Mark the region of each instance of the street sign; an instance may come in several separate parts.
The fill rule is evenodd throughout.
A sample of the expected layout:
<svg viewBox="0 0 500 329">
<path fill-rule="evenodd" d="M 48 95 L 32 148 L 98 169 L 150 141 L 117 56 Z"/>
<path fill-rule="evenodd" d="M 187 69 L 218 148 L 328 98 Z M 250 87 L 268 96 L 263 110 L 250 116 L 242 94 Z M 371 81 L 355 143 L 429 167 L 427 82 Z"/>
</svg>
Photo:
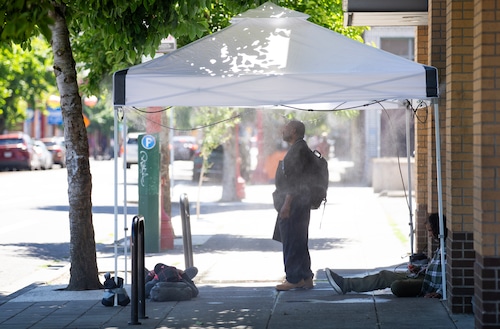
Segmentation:
<svg viewBox="0 0 500 329">
<path fill-rule="evenodd" d="M 26 121 L 28 122 L 32 122 L 34 117 L 34 111 L 35 110 L 27 108 L 29 109 L 26 110 Z"/>
<path fill-rule="evenodd" d="M 139 172 L 138 176 L 139 200 L 139 215 L 144 216 L 145 234 L 145 251 L 149 253 L 159 252 L 160 250 L 160 194 L 160 149 L 158 141 L 159 134 L 153 134 L 139 135 L 139 145 L 138 149 L 139 159 L 138 167 Z"/>
<path fill-rule="evenodd" d="M 168 53 L 173 51 L 177 49 L 177 45 L 176 40 L 173 36 L 170 35 L 166 38 L 162 39 L 158 49 L 156 52 L 157 53 Z"/>
<path fill-rule="evenodd" d="M 63 121 L 61 109 L 60 107 L 53 108 L 49 106 L 47 106 L 47 109 L 49 114 L 47 120 L 48 118 L 48 124 L 53 125 L 61 125 Z"/>
<path fill-rule="evenodd" d="M 156 143 L 156 138 L 152 135 L 144 135 L 141 141 L 141 144 L 145 150 L 150 150 L 155 147 Z"/>
</svg>

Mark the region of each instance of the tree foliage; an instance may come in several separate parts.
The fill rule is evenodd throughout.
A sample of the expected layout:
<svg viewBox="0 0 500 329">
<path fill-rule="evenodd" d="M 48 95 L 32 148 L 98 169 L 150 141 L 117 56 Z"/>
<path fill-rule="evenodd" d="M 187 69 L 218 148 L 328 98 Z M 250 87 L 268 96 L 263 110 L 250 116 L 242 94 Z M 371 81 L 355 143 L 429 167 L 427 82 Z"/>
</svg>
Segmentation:
<svg viewBox="0 0 500 329">
<path fill-rule="evenodd" d="M 298 11 L 309 15 L 309 21 L 356 40 L 362 41 L 361 34 L 367 28 L 361 27 L 345 27 L 343 24 L 343 17 L 342 0 L 279 0 L 278 5 Z"/>
<path fill-rule="evenodd" d="M 72 44 L 77 62 L 82 64 L 81 69 L 88 71 L 87 84 L 83 87 L 88 94 L 98 94 L 103 81 L 109 82 L 110 74 L 118 70 L 140 63 L 145 55 L 153 58 L 162 39 L 170 35 L 175 36 L 179 47 L 231 25 L 230 20 L 238 14 L 262 4 L 265 0 L 250 0 L 246 1 L 228 0 L 136 1 L 130 1 L 117 4 L 113 1 L 91 0 L 73 0 L 78 3 L 88 3 L 88 8 L 96 8 L 91 13 L 79 12 L 73 14 L 74 22 L 71 26 L 73 38 Z M 343 26 L 342 0 L 276 0 L 278 5 L 310 15 L 309 21 L 360 41 L 364 28 Z"/>
<path fill-rule="evenodd" d="M 16 44 L 20 44 L 25 49 L 30 49 L 32 37 L 36 36 L 43 35 L 49 40 L 51 34 L 49 26 L 53 21 L 48 14 L 53 7 L 51 1 L 42 0 L 38 1 L 10 0 L 0 0 L 0 41 L 4 44 L 8 44 L 12 42 Z"/>
<path fill-rule="evenodd" d="M 0 132 L 14 129 L 16 125 L 26 119 L 26 112 L 27 108 L 44 110 L 45 102 L 49 94 L 55 92 L 55 78 L 51 68 L 51 62 L 50 49 L 47 43 L 41 38 L 35 38 L 31 40 L 31 45 L 30 49 L 23 49 L 20 45 L 14 44 L 7 44 L 0 49 Z"/>
<path fill-rule="evenodd" d="M 108 77 L 110 73 L 140 63 L 144 56 L 154 57 L 162 39 L 170 35 L 175 37 L 180 47 L 229 25 L 230 19 L 239 13 L 253 7 L 260 5 L 264 0 L 249 0 L 245 1 L 233 0 L 184 0 L 170 1 L 152 0 L 120 2 L 109 0 L 105 1 L 99 0 L 79 0 L 75 2 L 88 3 L 89 7 L 97 9 L 92 13 L 88 14 L 81 12 L 76 15 L 72 33 L 75 37 L 73 44 L 77 61 L 83 64 L 83 68 L 89 70 L 88 87 L 91 93 L 96 93 L 101 82 Z M 100 13 L 98 9 L 103 9 L 104 14 Z"/>
</svg>

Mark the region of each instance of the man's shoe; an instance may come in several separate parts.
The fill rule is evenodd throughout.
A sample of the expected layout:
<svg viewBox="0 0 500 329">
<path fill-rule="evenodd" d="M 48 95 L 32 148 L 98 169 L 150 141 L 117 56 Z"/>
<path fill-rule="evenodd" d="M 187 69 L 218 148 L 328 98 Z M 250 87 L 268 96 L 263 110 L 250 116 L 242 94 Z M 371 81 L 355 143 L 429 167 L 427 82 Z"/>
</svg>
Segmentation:
<svg viewBox="0 0 500 329">
<path fill-rule="evenodd" d="M 186 269 L 185 268 L 184 273 L 192 280 L 198 273 L 198 269 L 195 267 L 190 267 Z"/>
<path fill-rule="evenodd" d="M 311 277 L 304 280 L 304 286 L 302 288 L 306 289 L 310 289 L 314 288 L 313 277 Z"/>
<path fill-rule="evenodd" d="M 297 284 L 291 283 L 285 280 L 283 283 L 276 286 L 276 290 L 281 291 L 287 291 L 293 289 L 299 288 L 303 288 L 305 284 L 304 280 L 303 279 L 296 283 Z"/>
<path fill-rule="evenodd" d="M 345 289 L 344 288 L 344 278 L 334 272 L 328 268 L 325 269 L 325 270 L 328 282 L 332 287 L 335 292 L 342 295 L 346 293 Z"/>
</svg>

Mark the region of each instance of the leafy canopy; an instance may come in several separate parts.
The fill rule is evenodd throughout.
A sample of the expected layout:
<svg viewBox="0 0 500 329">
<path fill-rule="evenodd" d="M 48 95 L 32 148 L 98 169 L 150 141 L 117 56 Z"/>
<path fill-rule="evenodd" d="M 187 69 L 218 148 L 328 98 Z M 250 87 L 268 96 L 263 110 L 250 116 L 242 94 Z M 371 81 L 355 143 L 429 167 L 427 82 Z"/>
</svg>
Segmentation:
<svg viewBox="0 0 500 329">
<path fill-rule="evenodd" d="M 4 47 L 9 46 L 11 41 L 21 45 L 26 49 L 30 49 L 32 37 L 42 34 L 49 40 L 51 39 L 49 26 L 52 22 L 48 14 L 54 8 L 54 4 L 65 3 L 65 15 L 70 32 L 73 54 L 79 70 L 85 73 L 85 82 L 80 86 L 83 94 L 98 95 L 111 89 L 111 73 L 142 62 L 144 56 L 153 57 L 162 39 L 170 35 L 175 36 L 179 47 L 228 26 L 231 18 L 242 12 L 260 5 L 265 0 L 250 0 L 246 1 L 230 0 L 131 0 L 127 1 L 105 0 L 0 0 L 0 42 Z M 343 27 L 342 0 L 276 0 L 278 5 L 308 14 L 310 21 L 360 41 L 363 28 Z"/>
<path fill-rule="evenodd" d="M 0 49 L 0 132 L 6 130 L 11 130 L 15 128 L 16 124 L 23 121 L 26 117 L 26 108 L 44 110 L 45 101 L 50 93 L 56 92 L 55 83 L 55 78 L 51 68 L 51 57 L 49 45 L 43 39 L 37 38 L 33 38 L 30 42 L 30 49 L 24 49 L 20 46 L 15 44 L 6 45 Z"/>
</svg>

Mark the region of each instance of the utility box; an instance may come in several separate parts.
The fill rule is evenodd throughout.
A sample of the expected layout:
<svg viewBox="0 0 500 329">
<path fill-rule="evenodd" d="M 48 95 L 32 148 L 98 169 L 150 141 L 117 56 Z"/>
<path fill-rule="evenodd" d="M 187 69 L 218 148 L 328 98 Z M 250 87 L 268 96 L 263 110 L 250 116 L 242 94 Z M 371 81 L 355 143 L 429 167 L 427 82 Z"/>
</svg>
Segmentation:
<svg viewBox="0 0 500 329">
<path fill-rule="evenodd" d="M 139 173 L 138 178 L 139 200 L 138 210 L 140 215 L 144 217 L 144 229 L 145 235 L 144 246 L 145 252 L 154 253 L 160 252 L 160 220 L 161 216 L 160 209 L 161 202 L 160 201 L 160 150 L 159 133 L 147 134 L 139 135 L 138 140 L 138 167 Z"/>
<path fill-rule="evenodd" d="M 372 186 L 375 193 L 379 193 L 383 191 L 406 191 L 410 185 L 408 183 L 408 163 L 407 158 L 399 158 L 391 157 L 389 158 L 374 158 L 372 164 L 373 164 L 372 177 Z M 414 189 L 416 181 L 415 178 L 415 167 L 414 158 L 411 158 L 410 163 L 412 183 L 412 189 Z"/>
</svg>

